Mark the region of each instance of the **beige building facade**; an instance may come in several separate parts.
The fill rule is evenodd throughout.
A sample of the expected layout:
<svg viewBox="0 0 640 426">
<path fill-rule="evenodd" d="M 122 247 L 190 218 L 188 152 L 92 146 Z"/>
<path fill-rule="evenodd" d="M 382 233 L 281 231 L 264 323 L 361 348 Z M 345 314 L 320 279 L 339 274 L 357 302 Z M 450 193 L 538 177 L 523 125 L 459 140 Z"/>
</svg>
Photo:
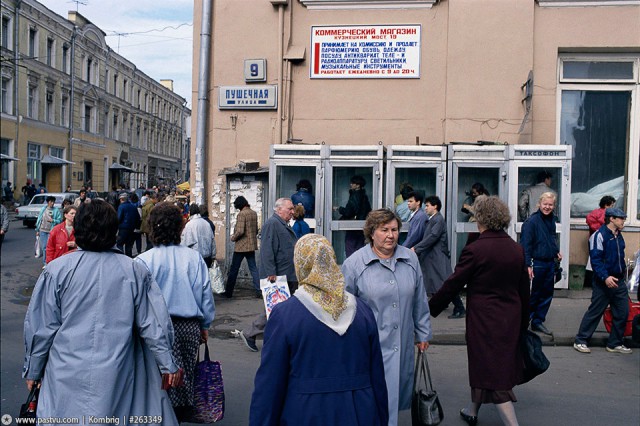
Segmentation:
<svg viewBox="0 0 640 426">
<path fill-rule="evenodd" d="M 628 215 L 625 236 L 630 257 L 640 243 L 640 207 L 638 202 L 640 133 L 640 1 L 426 0 L 217 0 L 212 3 L 211 47 L 205 160 L 202 166 L 207 200 L 223 226 L 229 185 L 221 171 L 249 158 L 260 162 L 260 166 L 271 166 L 268 207 L 275 197 L 287 195 L 274 164 L 279 144 L 339 148 L 384 146 L 380 169 L 368 179 L 373 208 L 392 205 L 403 180 L 412 180 L 412 173 L 393 177 L 388 155 L 394 146 L 443 147 L 442 168 L 436 172 L 446 185 L 434 191 L 443 199 L 454 240 L 457 210 L 451 210 L 469 189 L 470 183 L 488 178 L 483 172 L 495 146 L 506 152 L 494 184 L 485 185 L 509 202 L 515 219 L 518 199 L 525 186 L 535 184 L 535 173 L 553 167 L 553 189 L 560 192 L 566 253 L 571 265 L 586 264 L 588 235 L 584 216 L 597 207 L 601 195 L 612 194 Z M 321 168 L 322 179 L 311 175 L 317 203 L 315 219 L 325 234 L 336 234 L 330 207 L 340 201 L 334 192 L 347 186 L 332 168 Z M 546 148 L 570 155 L 566 163 L 528 162 L 510 154 L 511 147 L 534 146 L 527 155 L 547 155 Z M 478 160 L 464 179 L 458 174 L 454 146 L 460 142 L 477 148 Z M 194 31 L 194 114 L 196 118 L 202 7 L 202 0 L 195 2 Z M 355 163 L 349 172 L 370 173 Z M 333 185 L 327 183 L 327 172 L 333 170 Z M 512 233 L 517 239 L 520 226 L 516 222 Z M 197 138 L 195 121 L 191 141 Z M 192 177 L 198 165 L 192 163 Z M 331 153 L 325 163 L 331 165 Z"/>
<path fill-rule="evenodd" d="M 185 145 L 188 138 L 190 114 L 185 99 L 173 92 L 169 84 L 155 81 L 107 45 L 104 32 L 79 13 L 71 10 L 67 18 L 61 17 L 34 0 L 2 1 L 2 130 L 2 179 L 3 187 L 8 180 L 16 186 L 16 199 L 20 197 L 20 189 L 28 179 L 37 185 L 41 182 L 52 192 L 63 191 L 69 186 L 75 190 L 86 184 L 99 192 L 108 191 L 112 185 L 123 184 L 127 187 L 149 186 L 161 183 L 171 185 L 184 179 L 187 170 L 183 162 Z"/>
</svg>

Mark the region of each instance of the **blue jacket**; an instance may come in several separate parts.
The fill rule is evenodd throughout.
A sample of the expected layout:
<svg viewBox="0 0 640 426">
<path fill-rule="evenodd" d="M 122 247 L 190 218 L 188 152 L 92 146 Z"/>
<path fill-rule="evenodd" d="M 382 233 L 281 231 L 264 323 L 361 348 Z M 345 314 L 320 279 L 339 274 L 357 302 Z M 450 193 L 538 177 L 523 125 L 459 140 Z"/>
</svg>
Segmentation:
<svg viewBox="0 0 640 426">
<path fill-rule="evenodd" d="M 524 223 L 522 227 L 521 243 L 525 252 L 525 265 L 532 266 L 532 259 L 539 259 L 552 260 L 556 258 L 559 252 L 556 237 L 556 227 L 557 217 L 553 214 L 546 218 L 539 210 L 531 215 Z"/>
<path fill-rule="evenodd" d="M 118 213 L 119 229 L 128 229 L 132 230 L 137 228 L 140 226 L 141 220 L 140 215 L 135 205 L 128 201 L 127 202 L 121 203 L 118 208 Z"/>
<path fill-rule="evenodd" d="M 604 225 L 589 238 L 589 252 L 593 270 L 597 279 L 604 281 L 610 276 L 618 278 L 623 278 L 626 271 L 625 256 L 625 242 L 620 232 L 616 235 L 605 225 Z"/>
<path fill-rule="evenodd" d="M 305 189 L 301 188 L 298 192 L 292 194 L 291 199 L 294 206 L 300 204 L 304 207 L 305 211 L 305 217 L 310 218 L 314 218 L 315 212 L 315 197 Z"/>
<path fill-rule="evenodd" d="M 424 232 L 428 218 L 424 210 L 421 206 L 416 212 L 409 220 L 409 230 L 406 239 L 403 244 L 404 247 L 411 248 L 413 247 L 422 240 Z"/>
<path fill-rule="evenodd" d="M 308 224 L 303 220 L 305 219 L 299 219 L 294 222 L 294 224 L 292 227 L 293 230 L 296 235 L 297 238 L 300 238 L 305 235 L 309 233 L 310 233 L 310 228 Z"/>
</svg>

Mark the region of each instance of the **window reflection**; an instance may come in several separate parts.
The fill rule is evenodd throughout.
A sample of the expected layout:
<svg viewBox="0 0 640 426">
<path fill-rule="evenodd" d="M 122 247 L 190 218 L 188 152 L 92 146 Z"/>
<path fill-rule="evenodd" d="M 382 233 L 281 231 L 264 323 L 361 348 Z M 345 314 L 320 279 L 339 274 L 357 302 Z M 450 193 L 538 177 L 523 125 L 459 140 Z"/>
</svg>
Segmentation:
<svg viewBox="0 0 640 426">
<path fill-rule="evenodd" d="M 284 197 L 291 198 L 294 204 L 302 204 L 305 208 L 305 218 L 314 218 L 316 210 L 315 201 L 316 188 L 314 186 L 315 182 L 316 170 L 316 166 L 278 166 L 276 170 L 277 175 L 276 180 L 276 199 Z"/>
<path fill-rule="evenodd" d="M 458 171 L 457 206 L 458 206 L 457 217 L 457 222 L 472 222 L 476 220 L 473 217 L 473 205 L 475 198 L 479 195 L 498 195 L 499 189 L 500 169 L 496 168 L 460 167 Z"/>
<path fill-rule="evenodd" d="M 538 207 L 539 198 L 542 193 L 549 191 L 555 192 L 557 196 L 556 203 L 555 214 L 559 219 L 561 216 L 561 208 L 559 200 L 561 199 L 560 188 L 562 169 L 558 167 L 557 168 L 523 167 L 518 168 L 518 221 L 522 222 L 528 218 L 533 212 L 537 211 Z"/>
<path fill-rule="evenodd" d="M 424 199 L 425 196 L 436 195 L 436 186 L 437 168 L 395 168 L 395 185 L 394 208 L 404 223 L 409 219 L 411 213 L 408 208 L 406 199 L 411 191 L 420 191 Z"/>
</svg>

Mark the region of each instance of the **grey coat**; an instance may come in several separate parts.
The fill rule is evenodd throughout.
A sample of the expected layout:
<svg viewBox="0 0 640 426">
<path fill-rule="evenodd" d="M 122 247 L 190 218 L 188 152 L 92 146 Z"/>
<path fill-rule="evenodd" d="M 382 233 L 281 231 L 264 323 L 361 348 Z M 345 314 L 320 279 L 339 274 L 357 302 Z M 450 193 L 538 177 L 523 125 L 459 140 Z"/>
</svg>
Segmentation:
<svg viewBox="0 0 640 426">
<path fill-rule="evenodd" d="M 413 380 L 415 343 L 429 341 L 432 336 L 429 308 L 423 284 L 422 273 L 415 254 L 404 246 L 397 246 L 393 257 L 387 261 L 379 259 L 368 244 L 351 255 L 341 266 L 345 278 L 346 290 L 364 300 L 373 311 L 377 324 L 383 359 L 389 404 L 389 426 L 396 426 L 398 419 L 398 409 L 410 409 Z"/>
<path fill-rule="evenodd" d="M 261 279 L 273 275 L 279 276 L 286 275 L 288 281 L 297 281 L 293 260 L 294 247 L 297 241 L 297 238 L 293 230 L 284 220 L 274 213 L 263 225 L 261 235 L 260 256 L 259 275 Z"/>
<path fill-rule="evenodd" d="M 442 215 L 438 212 L 427 221 L 426 227 L 422 239 L 414 248 L 415 252 L 418 256 L 424 279 L 424 284 L 428 294 L 435 294 L 440 288 L 445 280 L 451 275 L 452 271 L 448 246 L 446 225 L 445 220 Z"/>
<path fill-rule="evenodd" d="M 178 368 L 172 355 L 173 327 L 160 290 L 147 269 L 126 256 L 112 252 L 93 252 L 78 250 L 61 257 L 48 264 L 35 285 L 24 323 L 25 348 L 24 379 L 43 380 L 37 410 L 38 417 L 75 417 L 90 416 L 103 417 L 139 415 L 157 416 L 151 424 L 177 424 L 174 413 L 165 391 L 161 390 L 161 373 L 175 372 Z"/>
</svg>

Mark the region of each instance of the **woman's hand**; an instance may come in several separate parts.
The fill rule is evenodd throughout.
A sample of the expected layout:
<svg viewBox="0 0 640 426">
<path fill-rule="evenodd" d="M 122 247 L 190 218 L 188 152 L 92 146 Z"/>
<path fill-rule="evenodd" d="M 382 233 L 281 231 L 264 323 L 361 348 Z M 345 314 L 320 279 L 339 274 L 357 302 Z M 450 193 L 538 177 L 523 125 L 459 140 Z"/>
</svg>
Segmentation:
<svg viewBox="0 0 640 426">
<path fill-rule="evenodd" d="M 31 380 L 27 379 L 26 382 L 27 387 L 30 392 L 32 390 L 34 385 L 36 385 L 39 389 L 41 385 L 40 381 L 35 380 Z"/>
<path fill-rule="evenodd" d="M 201 330 L 200 333 L 200 343 L 207 343 L 208 337 L 208 330 Z"/>
<path fill-rule="evenodd" d="M 426 342 L 420 342 L 416 343 L 416 347 L 417 347 L 419 352 L 421 353 L 427 350 L 429 346 L 429 342 L 425 341 Z"/>
</svg>

